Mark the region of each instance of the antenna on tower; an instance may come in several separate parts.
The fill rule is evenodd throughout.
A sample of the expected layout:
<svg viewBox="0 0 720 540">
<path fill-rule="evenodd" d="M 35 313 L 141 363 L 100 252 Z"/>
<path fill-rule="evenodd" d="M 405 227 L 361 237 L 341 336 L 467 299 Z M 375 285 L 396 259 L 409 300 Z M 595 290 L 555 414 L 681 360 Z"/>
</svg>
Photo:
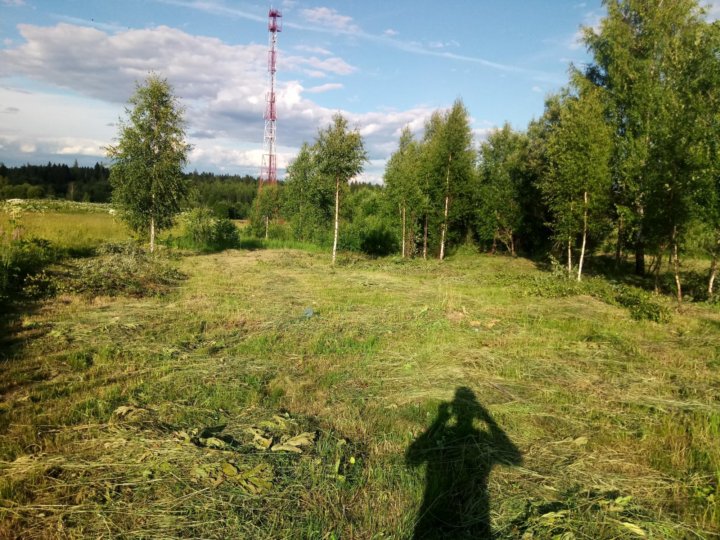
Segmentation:
<svg viewBox="0 0 720 540">
<path fill-rule="evenodd" d="M 276 130 L 276 118 L 277 120 L 275 85 L 275 76 L 277 68 L 277 34 L 282 31 L 281 11 L 271 7 L 268 14 L 269 47 L 268 54 L 269 89 L 266 95 L 266 105 L 264 117 L 265 121 L 264 136 L 264 145 L 259 185 L 261 189 L 264 183 L 273 184 L 277 182 Z"/>
</svg>

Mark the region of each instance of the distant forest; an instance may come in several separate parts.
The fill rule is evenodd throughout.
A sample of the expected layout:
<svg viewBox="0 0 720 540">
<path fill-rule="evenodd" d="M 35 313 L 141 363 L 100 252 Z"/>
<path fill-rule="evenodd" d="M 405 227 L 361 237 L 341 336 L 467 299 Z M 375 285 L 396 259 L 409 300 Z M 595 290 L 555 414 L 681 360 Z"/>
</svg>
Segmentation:
<svg viewBox="0 0 720 540">
<path fill-rule="evenodd" d="M 89 202 L 110 203 L 112 190 L 109 181 L 110 170 L 99 162 L 92 166 L 79 166 L 76 161 L 72 166 L 61 164 L 32 165 L 28 164 L 16 167 L 8 167 L 0 162 L 0 199 L 33 199 L 50 198 Z M 218 216 L 233 219 L 243 219 L 249 216 L 251 207 L 257 192 L 257 178 L 251 176 L 219 175 L 212 173 L 195 171 L 185 174 L 192 187 L 192 205 L 210 207 Z"/>
</svg>

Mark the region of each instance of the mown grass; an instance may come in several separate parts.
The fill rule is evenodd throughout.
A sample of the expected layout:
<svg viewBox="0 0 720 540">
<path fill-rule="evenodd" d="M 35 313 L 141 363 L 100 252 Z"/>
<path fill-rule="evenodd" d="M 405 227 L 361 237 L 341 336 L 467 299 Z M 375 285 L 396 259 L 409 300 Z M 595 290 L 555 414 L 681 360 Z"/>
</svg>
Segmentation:
<svg viewBox="0 0 720 540">
<path fill-rule="evenodd" d="M 634 319 L 626 308 L 580 290 L 559 290 L 528 260 L 460 253 L 444 263 L 346 257 L 333 269 L 328 254 L 278 248 L 186 256 L 174 262 L 189 278 L 164 296 L 136 298 L 64 294 L 19 319 L 12 344 L 2 354 L 0 422 L 0 535 L 28 537 L 411 538 L 421 505 L 430 465 L 413 466 L 405 455 L 461 387 L 469 388 L 522 456 L 520 465 L 495 465 L 481 495 L 489 500 L 491 524 L 497 538 L 714 538 L 720 531 L 719 480 L 720 458 L 720 310 L 700 303 L 677 311 L 669 299 L 654 299 L 672 314 L 667 324 Z M 315 442 L 298 454 L 263 450 L 253 443 L 253 429 L 275 443 L 303 432 L 315 433 Z"/>
</svg>

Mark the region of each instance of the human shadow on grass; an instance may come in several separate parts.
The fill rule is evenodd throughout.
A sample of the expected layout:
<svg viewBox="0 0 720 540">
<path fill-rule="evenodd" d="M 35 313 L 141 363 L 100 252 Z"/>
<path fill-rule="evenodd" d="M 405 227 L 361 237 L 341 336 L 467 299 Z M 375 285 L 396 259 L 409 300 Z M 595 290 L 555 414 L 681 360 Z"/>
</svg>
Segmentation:
<svg viewBox="0 0 720 540">
<path fill-rule="evenodd" d="M 498 464 L 517 465 L 522 462 L 521 453 L 478 400 L 472 390 L 466 387 L 458 387 L 452 402 L 443 402 L 439 407 L 438 414 L 430 427 L 411 444 L 406 453 L 406 461 L 411 467 L 427 463 L 424 497 L 414 529 L 414 539 L 468 538 L 479 539 L 491 539 L 492 533 L 489 513 L 490 501 L 488 490 L 488 479 L 493 467 Z M 478 429 L 475 425 L 475 419 L 485 423 L 484 429 Z"/>
</svg>

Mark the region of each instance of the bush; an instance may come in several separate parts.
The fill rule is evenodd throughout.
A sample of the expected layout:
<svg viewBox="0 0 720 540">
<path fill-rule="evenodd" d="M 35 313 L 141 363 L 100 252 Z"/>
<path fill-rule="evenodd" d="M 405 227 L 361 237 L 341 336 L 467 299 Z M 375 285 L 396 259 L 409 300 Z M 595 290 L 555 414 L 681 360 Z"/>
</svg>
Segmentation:
<svg viewBox="0 0 720 540">
<path fill-rule="evenodd" d="M 233 222 L 226 218 L 217 218 L 209 208 L 198 208 L 191 211 L 184 216 L 182 221 L 183 233 L 176 243 L 180 247 L 209 251 L 214 251 L 232 248 L 238 248 L 240 244 L 240 237 L 238 229 Z"/>
<path fill-rule="evenodd" d="M 29 239 L 21 239 L 13 238 L 12 235 L 5 234 L 0 239 L 0 301 L 8 299 L 12 294 L 19 289 L 28 276 L 39 272 L 47 265 L 60 259 L 62 254 L 47 240 L 33 238 Z"/>
<path fill-rule="evenodd" d="M 343 250 L 361 252 L 374 257 L 388 255 L 397 251 L 398 247 L 396 238 L 392 231 L 383 222 L 378 219 L 367 218 L 358 222 L 354 222 L 341 227 L 339 238 L 339 248 Z"/>
<path fill-rule="evenodd" d="M 639 289 L 624 286 L 618 288 L 615 299 L 618 304 L 628 309 L 632 318 L 638 320 L 648 320 L 660 323 L 669 321 L 670 315 L 668 308 L 653 301 L 650 294 Z"/>
</svg>

